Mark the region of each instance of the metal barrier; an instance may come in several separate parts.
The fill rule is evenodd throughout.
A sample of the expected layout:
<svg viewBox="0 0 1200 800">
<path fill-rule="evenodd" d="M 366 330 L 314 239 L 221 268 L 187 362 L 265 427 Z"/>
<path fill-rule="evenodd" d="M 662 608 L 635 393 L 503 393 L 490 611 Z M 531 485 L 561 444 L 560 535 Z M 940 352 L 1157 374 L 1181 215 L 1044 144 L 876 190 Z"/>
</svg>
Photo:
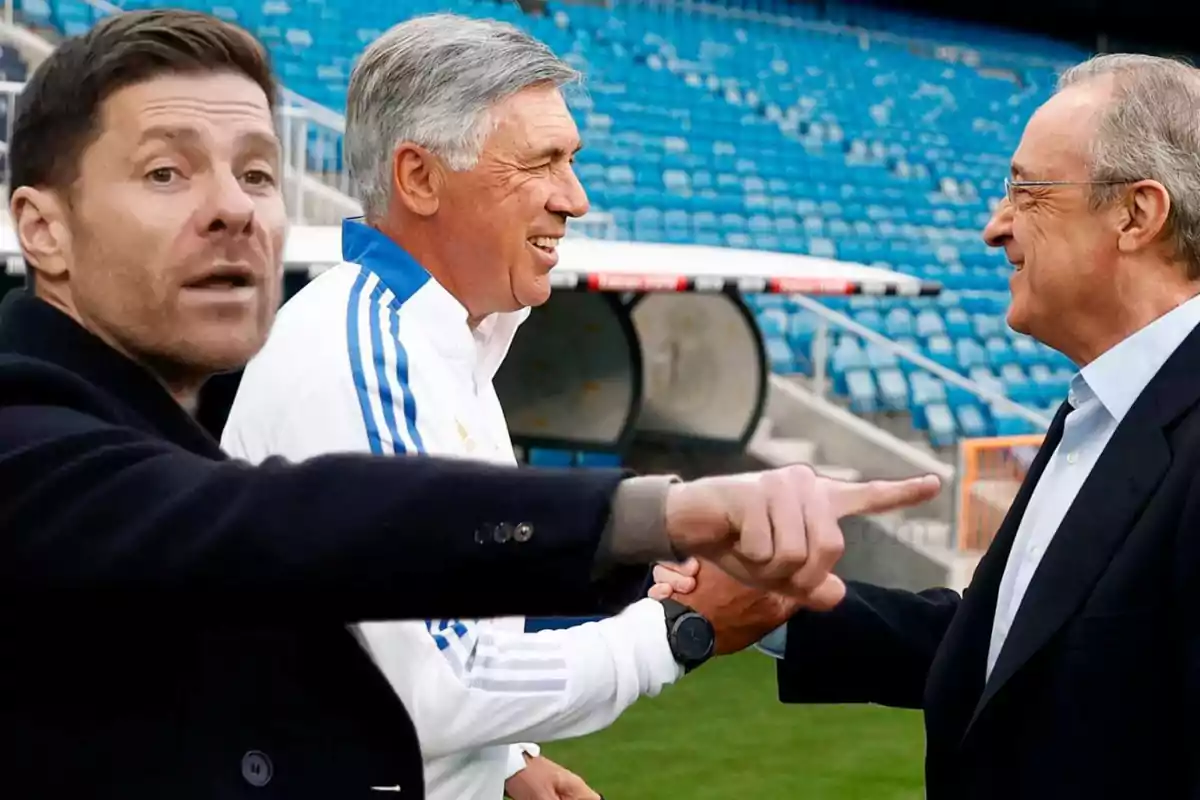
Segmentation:
<svg viewBox="0 0 1200 800">
<path fill-rule="evenodd" d="M 814 391 L 822 394 L 827 390 L 825 372 L 829 349 L 830 328 L 841 329 L 890 351 L 902 360 L 908 361 L 940 378 L 947 383 L 962 389 L 992 406 L 1021 418 L 1044 430 L 1049 427 L 1051 420 L 1042 414 L 1011 400 L 1004 394 L 969 379 L 902 345 L 809 297 L 793 294 L 792 299 L 802 308 L 816 315 L 820 320 L 814 335 L 812 357 L 814 373 L 812 381 Z"/>
<path fill-rule="evenodd" d="M 953 473 L 953 515 L 954 535 L 947 544 L 960 553 L 978 555 L 988 548 L 1024 479 L 1027 466 L 1042 442 L 1043 432 L 1002 437 L 966 438 L 959 439 Z M 1014 402 L 1000 392 L 967 378 L 859 323 L 809 297 L 793 295 L 792 300 L 818 318 L 811 354 L 812 366 L 811 391 L 820 395 L 827 392 L 826 364 L 832 330 L 841 330 L 887 349 L 898 357 L 977 397 L 979 401 L 1031 423 L 1042 431 L 1050 427 L 1050 419 L 1037 411 Z M 898 456 L 912 462 L 914 445 L 882 435 L 871 441 Z"/>
<path fill-rule="evenodd" d="M 959 439 L 953 473 L 952 499 L 954 535 L 948 544 L 960 553 L 979 555 L 990 545 L 1024 477 L 1026 469 L 1043 438 L 1043 433 Z M 813 374 L 809 381 L 813 394 L 822 395 L 828 391 L 826 364 L 832 330 L 840 330 L 887 349 L 899 359 L 905 360 L 978 398 L 981 402 L 1025 420 L 1044 432 L 1052 421 L 1037 411 L 1014 402 L 999 391 L 971 380 L 892 340 L 809 297 L 793 296 L 795 304 L 819 317 L 811 355 Z M 892 437 L 880 436 L 872 440 L 874 444 L 903 459 L 915 461 L 912 444 Z"/>
<path fill-rule="evenodd" d="M 955 502 L 956 544 L 959 551 L 981 553 L 989 547 L 1020 488 L 1035 453 L 1042 443 L 1043 434 L 968 439 L 960 441 Z"/>
</svg>

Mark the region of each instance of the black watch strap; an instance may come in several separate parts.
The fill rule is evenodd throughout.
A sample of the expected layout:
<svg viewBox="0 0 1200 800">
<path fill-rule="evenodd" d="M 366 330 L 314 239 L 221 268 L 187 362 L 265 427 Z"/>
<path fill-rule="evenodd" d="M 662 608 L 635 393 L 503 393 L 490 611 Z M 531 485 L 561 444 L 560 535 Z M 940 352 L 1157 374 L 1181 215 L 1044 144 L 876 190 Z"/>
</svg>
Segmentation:
<svg viewBox="0 0 1200 800">
<path fill-rule="evenodd" d="M 707 661 L 715 652 L 715 631 L 710 621 L 694 609 L 673 599 L 661 600 L 665 613 L 667 640 L 674 659 L 684 668 L 685 673 L 690 672 Z"/>
</svg>

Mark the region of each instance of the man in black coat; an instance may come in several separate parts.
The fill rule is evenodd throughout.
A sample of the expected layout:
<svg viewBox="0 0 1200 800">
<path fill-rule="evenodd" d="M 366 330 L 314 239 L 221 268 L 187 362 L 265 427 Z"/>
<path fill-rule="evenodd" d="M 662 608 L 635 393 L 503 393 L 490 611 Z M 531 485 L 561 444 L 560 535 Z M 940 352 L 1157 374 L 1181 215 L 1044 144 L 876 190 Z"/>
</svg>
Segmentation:
<svg viewBox="0 0 1200 800">
<path fill-rule="evenodd" d="M 1013 162 L 1007 194 L 984 233 L 1015 264 L 1009 324 L 1068 355 L 1081 367 L 1014 502 L 963 595 L 944 588 L 912 593 L 852 582 L 844 600 L 828 613 L 802 610 L 787 625 L 785 654 L 778 668 L 779 696 L 788 703 L 872 703 L 924 710 L 927 736 L 926 779 L 929 799 L 1200 798 L 1200 425 L 1200 72 L 1187 65 L 1145 56 L 1102 56 L 1064 73 L 1059 91 L 1031 118 Z M 715 580 L 700 580 L 707 593 L 743 591 L 714 571 Z"/>
<path fill-rule="evenodd" d="M 8 297 L 0 309 L 0 625 L 6 652 L 0 663 L 0 768 L 6 797 L 370 798 L 387 791 L 422 796 L 420 753 L 404 708 L 346 625 L 372 619 L 595 613 L 627 601 L 656 557 L 708 554 L 745 580 L 806 595 L 841 591 L 828 574 L 843 545 L 830 499 L 865 508 L 926 498 L 937 487 L 924 480 L 878 487 L 820 482 L 805 468 L 688 483 L 609 472 L 538 472 L 420 458 L 324 457 L 296 465 L 272 461 L 257 467 L 229 460 L 189 414 L 207 377 L 241 367 L 262 345 L 278 305 L 285 224 L 279 144 L 271 125 L 275 86 L 262 48 L 246 32 L 205 15 L 160 11 L 119 15 L 64 43 L 34 74 L 19 102 L 10 147 L 12 217 L 35 288 Z"/>
</svg>

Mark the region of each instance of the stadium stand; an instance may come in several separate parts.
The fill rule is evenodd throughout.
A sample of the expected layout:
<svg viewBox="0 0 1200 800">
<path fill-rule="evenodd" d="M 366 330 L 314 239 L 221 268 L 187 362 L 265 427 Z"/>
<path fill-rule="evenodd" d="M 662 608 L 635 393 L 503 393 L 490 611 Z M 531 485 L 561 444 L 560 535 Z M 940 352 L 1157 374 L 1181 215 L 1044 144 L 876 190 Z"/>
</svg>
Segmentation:
<svg viewBox="0 0 1200 800">
<path fill-rule="evenodd" d="M 526 14 L 517 4 L 466 0 L 405 0 L 393 3 L 351 3 L 333 0 L 184 0 L 172 4 L 205 10 L 247 26 L 269 47 L 286 87 L 320 104 L 342 112 L 352 60 L 365 44 L 405 16 L 441 10 L 507 20 L 529 30 L 586 73 L 586 88 L 571 95 L 571 106 L 588 145 L 577 165 L 595 210 L 612 218 L 605 236 L 651 242 L 690 243 L 784 251 L 879 265 L 943 284 L 945 291 L 937 298 L 871 297 L 826 298 L 826 306 L 938 363 L 1031 408 L 1052 412 L 1064 395 L 1072 367 L 1062 356 L 1006 328 L 1008 264 L 984 246 L 978 235 L 998 194 L 1023 123 L 1052 87 L 1055 63 L 1079 60 L 1084 52 L 1038 38 L 829 1 L 817 7 L 780 0 L 736 0 L 725 5 L 617 2 L 610 7 L 548 3 L 540 15 Z M 951 447 L 962 437 L 1033 433 L 1030 422 L 993 409 L 973 395 L 850 333 L 833 331 L 820 369 L 847 407 L 861 416 L 905 415 L 934 448 Z M 763 332 L 771 368 L 780 374 L 814 374 L 814 342 L 824 323 L 784 295 L 747 296 Z M 17 5 L 25 22 L 73 35 L 91 25 L 99 11 L 84 0 L 25 0 Z M 310 168 L 319 173 L 339 170 L 339 154 L 327 149 Z M 125 10 L 155 5 L 147 0 L 127 0 Z"/>
</svg>

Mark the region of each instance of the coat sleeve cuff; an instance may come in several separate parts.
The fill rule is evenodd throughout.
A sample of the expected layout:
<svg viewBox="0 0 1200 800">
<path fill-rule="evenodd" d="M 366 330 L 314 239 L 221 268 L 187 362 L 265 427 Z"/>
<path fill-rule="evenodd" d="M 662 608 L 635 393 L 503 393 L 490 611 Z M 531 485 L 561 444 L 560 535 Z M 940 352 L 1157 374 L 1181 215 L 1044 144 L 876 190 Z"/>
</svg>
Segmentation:
<svg viewBox="0 0 1200 800">
<path fill-rule="evenodd" d="M 669 487 L 680 479 L 673 476 L 648 476 L 627 479 L 619 485 L 613 498 L 611 514 L 603 535 L 598 556 L 598 565 L 606 567 L 615 564 L 650 564 L 661 560 L 673 561 L 679 559 L 672 546 L 666 525 L 666 500 Z"/>
</svg>

